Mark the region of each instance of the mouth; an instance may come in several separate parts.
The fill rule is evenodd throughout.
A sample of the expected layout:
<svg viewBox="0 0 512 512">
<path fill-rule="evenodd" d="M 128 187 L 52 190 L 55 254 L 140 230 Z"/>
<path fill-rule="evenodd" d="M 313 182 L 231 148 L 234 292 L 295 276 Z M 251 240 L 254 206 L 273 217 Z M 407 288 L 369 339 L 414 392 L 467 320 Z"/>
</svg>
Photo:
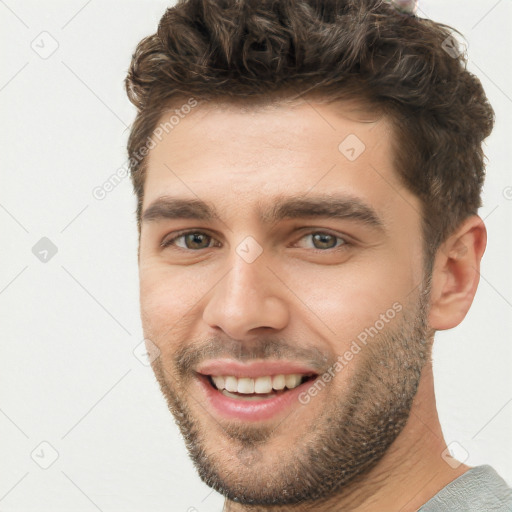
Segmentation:
<svg viewBox="0 0 512 512">
<path fill-rule="evenodd" d="M 267 363 L 263 364 L 242 365 L 232 362 L 215 362 L 197 371 L 196 375 L 202 392 L 205 396 L 207 404 L 213 413 L 223 418 L 234 419 L 251 422 L 269 420 L 285 414 L 290 414 L 289 408 L 302 406 L 299 398 L 301 393 L 308 389 L 319 375 L 311 369 L 277 363 L 271 364 Z"/>
</svg>

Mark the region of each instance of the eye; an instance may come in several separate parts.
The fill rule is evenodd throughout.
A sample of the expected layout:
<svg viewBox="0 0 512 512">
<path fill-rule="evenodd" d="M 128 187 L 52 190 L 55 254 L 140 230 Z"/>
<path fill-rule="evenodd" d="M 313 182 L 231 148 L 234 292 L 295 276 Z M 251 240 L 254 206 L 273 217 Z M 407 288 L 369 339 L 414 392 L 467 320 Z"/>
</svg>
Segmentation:
<svg viewBox="0 0 512 512">
<path fill-rule="evenodd" d="M 186 232 L 182 232 L 171 238 L 165 239 L 161 242 L 160 247 L 165 248 L 174 245 L 182 249 L 197 250 L 204 249 L 209 247 L 209 242 L 213 240 L 211 236 L 203 232 L 199 231 L 188 231 Z M 184 242 L 184 246 L 181 246 L 175 243 L 182 238 Z"/>
<path fill-rule="evenodd" d="M 302 240 L 311 237 L 312 244 L 314 249 L 321 251 L 325 251 L 335 249 L 344 248 L 350 244 L 343 238 L 333 234 L 325 232 L 318 231 L 312 232 L 305 235 L 299 240 Z"/>
</svg>

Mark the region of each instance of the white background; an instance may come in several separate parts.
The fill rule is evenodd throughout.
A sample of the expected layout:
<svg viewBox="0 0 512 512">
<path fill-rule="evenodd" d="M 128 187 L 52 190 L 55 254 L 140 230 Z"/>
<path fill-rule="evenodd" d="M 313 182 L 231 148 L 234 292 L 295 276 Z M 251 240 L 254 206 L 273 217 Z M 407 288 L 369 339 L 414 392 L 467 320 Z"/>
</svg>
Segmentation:
<svg viewBox="0 0 512 512">
<path fill-rule="evenodd" d="M 132 353 L 143 337 L 139 318 L 135 200 L 127 177 L 102 201 L 91 194 L 125 163 L 125 141 L 135 113 L 124 92 L 123 81 L 135 46 L 141 38 L 153 32 L 168 3 L 161 1 L 62 1 L 8 0 L 0 2 L 2 28 L 1 43 L 0 93 L 2 154 L 0 200 L 2 239 L 0 274 L 1 347 L 0 368 L 0 511 L 148 512 L 221 510 L 223 499 L 199 481 L 151 372 Z M 511 170 L 512 94 L 510 66 L 512 5 L 508 0 L 427 0 L 420 3 L 422 15 L 452 25 L 467 36 L 471 70 L 480 77 L 497 115 L 496 129 L 487 142 L 488 173 L 481 216 L 485 217 L 490 241 L 483 261 L 481 282 L 473 307 L 462 325 L 450 331 L 438 333 L 434 349 L 436 387 L 440 417 L 447 442 L 455 441 L 469 453 L 468 465 L 490 464 L 512 485 L 512 303 L 511 238 L 512 202 L 504 193 L 512 184 Z M 48 237 L 59 251 L 44 264 L 31 251 L 40 238 Z M 51 49 L 52 38 L 58 42 L 58 49 L 44 60 L 30 46 Z M 36 464 L 50 464 L 53 449 L 60 455 L 47 470 Z"/>
</svg>

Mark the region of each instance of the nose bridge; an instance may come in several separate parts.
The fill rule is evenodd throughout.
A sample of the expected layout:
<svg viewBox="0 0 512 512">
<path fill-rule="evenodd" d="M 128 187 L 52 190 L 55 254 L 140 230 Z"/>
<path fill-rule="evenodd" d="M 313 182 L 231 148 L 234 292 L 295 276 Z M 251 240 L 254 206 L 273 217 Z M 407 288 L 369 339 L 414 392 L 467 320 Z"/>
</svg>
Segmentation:
<svg viewBox="0 0 512 512">
<path fill-rule="evenodd" d="M 267 266 L 268 262 L 266 257 L 261 253 L 255 257 L 254 248 L 249 240 L 240 244 L 233 252 L 229 259 L 229 271 L 214 288 L 204 311 L 204 320 L 212 327 L 220 328 L 234 339 L 243 339 L 249 331 L 262 327 L 281 329 L 285 326 L 288 320 L 288 313 L 284 300 L 280 295 L 276 278 Z"/>
</svg>

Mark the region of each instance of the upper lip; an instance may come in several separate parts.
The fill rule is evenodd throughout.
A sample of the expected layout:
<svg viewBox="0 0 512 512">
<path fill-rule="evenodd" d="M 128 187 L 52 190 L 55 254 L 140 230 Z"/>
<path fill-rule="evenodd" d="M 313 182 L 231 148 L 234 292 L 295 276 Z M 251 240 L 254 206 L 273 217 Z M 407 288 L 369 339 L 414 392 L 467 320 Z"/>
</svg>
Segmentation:
<svg viewBox="0 0 512 512">
<path fill-rule="evenodd" d="M 233 376 L 239 378 L 256 378 L 262 376 L 268 376 L 293 374 L 310 375 L 312 374 L 317 375 L 319 370 L 302 363 L 280 360 L 255 361 L 247 363 L 243 363 L 230 359 L 217 359 L 203 362 L 197 367 L 196 371 L 201 374 L 205 375 L 222 376 Z"/>
</svg>

